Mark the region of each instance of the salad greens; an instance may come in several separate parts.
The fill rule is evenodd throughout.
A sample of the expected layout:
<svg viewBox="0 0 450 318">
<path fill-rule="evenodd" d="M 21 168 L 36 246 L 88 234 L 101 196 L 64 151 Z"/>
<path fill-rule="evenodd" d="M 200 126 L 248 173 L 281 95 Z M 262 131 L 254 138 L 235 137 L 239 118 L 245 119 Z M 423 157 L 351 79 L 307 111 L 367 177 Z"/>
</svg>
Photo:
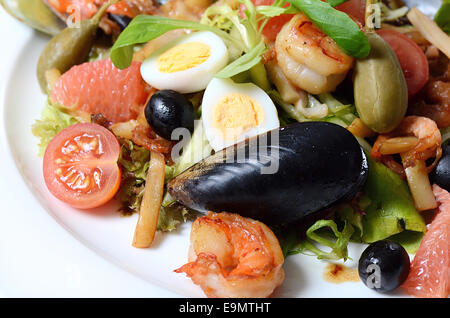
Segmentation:
<svg viewBox="0 0 450 318">
<path fill-rule="evenodd" d="M 329 3 L 318 0 L 289 0 L 290 3 L 301 11 L 318 27 L 325 33 L 330 36 L 345 53 L 356 58 L 363 58 L 367 57 L 370 51 L 370 45 L 367 38 L 357 25 L 348 15 L 333 8 Z"/>
<path fill-rule="evenodd" d="M 346 2 L 350 0 L 327 0 L 326 2 L 330 4 L 333 7 L 337 6 Z"/>
<path fill-rule="evenodd" d="M 450 0 L 443 0 L 443 1 L 442 5 L 438 11 L 435 16 L 435 21 L 441 28 L 444 32 L 449 33 L 450 33 Z"/>
<path fill-rule="evenodd" d="M 120 139 L 121 151 L 119 161 L 123 169 L 121 187 L 116 197 L 121 204 L 121 212 L 126 215 L 139 211 L 144 191 L 147 173 L 149 166 L 150 152 L 143 147 L 138 146 L 128 140 Z M 195 212 L 184 207 L 176 203 L 172 203 L 161 207 L 159 216 L 157 229 L 164 232 L 175 230 L 178 225 L 192 219 L 196 216 Z M 166 167 L 166 175 L 172 172 L 173 167 Z"/>
<path fill-rule="evenodd" d="M 426 231 L 425 223 L 422 217 L 417 211 L 406 183 L 396 174 L 384 165 L 376 162 L 368 155 L 369 165 L 369 176 L 363 191 L 367 197 L 371 200 L 371 204 L 365 209 L 366 215 L 363 219 L 363 224 L 364 232 L 362 238 L 364 242 L 370 243 L 387 238 L 404 231 L 422 232 Z"/>
<path fill-rule="evenodd" d="M 329 115 L 321 119 L 314 119 L 308 118 L 299 111 L 296 106 L 285 102 L 277 91 L 272 90 L 268 92 L 269 95 L 276 105 L 291 118 L 299 122 L 314 121 L 324 121 L 334 123 L 346 127 L 351 124 L 356 117 L 356 111 L 354 105 L 345 105 L 339 101 L 330 94 L 327 93 L 321 94 L 316 97 L 310 94 L 307 95 L 308 103 L 308 107 L 313 107 L 321 103 L 326 104 L 329 110 Z"/>
<path fill-rule="evenodd" d="M 357 209 L 349 204 L 344 204 L 337 208 L 334 219 L 319 220 L 307 230 L 305 238 L 299 238 L 290 230 L 281 234 L 280 240 L 285 256 L 301 253 L 311 253 L 321 259 L 335 260 L 348 258 L 347 251 L 347 246 L 350 241 L 364 243 L 371 243 L 386 239 L 399 243 L 410 253 L 415 253 L 426 230 L 426 226 L 422 217 L 416 210 L 410 193 L 407 184 L 396 174 L 382 164 L 376 162 L 368 156 L 369 166 L 369 174 L 367 182 L 363 190 L 363 195 L 359 196 Z M 320 246 L 331 248 L 329 252 L 323 251 Z"/>
<path fill-rule="evenodd" d="M 267 50 L 262 33 L 264 27 L 270 18 L 289 13 L 296 13 L 299 9 L 306 14 L 320 29 L 333 38 L 345 53 L 358 58 L 363 58 L 367 56 L 370 50 L 369 42 L 356 23 L 344 13 L 333 9 L 332 5 L 337 5 L 345 1 L 335 1 L 323 2 L 319 0 L 295 0 L 290 2 L 293 6 L 285 6 L 288 1 L 278 0 L 269 6 L 255 6 L 251 0 L 239 0 L 246 8 L 242 11 L 246 18 L 241 17 L 241 12 L 232 8 L 226 3 L 208 8 L 204 14 L 201 23 L 173 19 L 155 16 L 141 15 L 136 17 L 121 34 L 113 46 L 111 52 L 111 58 L 115 66 L 122 69 L 128 67 L 131 63 L 134 51 L 132 46 L 147 42 L 158 37 L 171 30 L 180 29 L 187 29 L 199 31 L 210 31 L 221 37 L 230 49 L 233 61 L 219 73 L 217 77 L 228 78 L 253 69 L 260 64 L 262 55 Z M 270 88 L 264 68 L 259 67 L 257 72 L 250 73 L 257 85 L 267 90 Z M 254 76 L 262 71 L 264 75 Z"/>
<path fill-rule="evenodd" d="M 302 122 L 317 120 L 306 117 L 294 105 L 284 102 L 279 93 L 272 89 L 261 61 L 263 54 L 268 50 L 261 33 L 269 19 L 284 14 L 294 14 L 301 11 L 318 27 L 332 38 L 345 53 L 356 58 L 364 58 L 370 53 L 370 46 L 367 38 L 357 25 L 348 15 L 332 8 L 348 0 L 303 0 L 275 1 L 272 5 L 256 6 L 249 0 L 238 0 L 245 8 L 241 11 L 233 8 L 226 3 L 209 7 L 205 12 L 200 23 L 146 15 L 137 16 L 121 34 L 110 51 L 101 52 L 91 59 L 101 59 L 109 55 L 115 66 L 122 69 L 131 65 L 135 46 L 156 38 L 171 30 L 182 29 L 213 32 L 226 42 L 232 58 L 231 63 L 215 75 L 220 78 L 236 77 L 244 74 L 265 90 L 280 109 L 280 120 L 288 122 L 292 120 Z M 369 243 L 388 238 L 401 244 L 410 252 L 415 252 L 426 230 L 423 218 L 416 210 L 407 185 L 399 176 L 367 155 L 369 166 L 369 177 L 361 195 L 357 197 L 356 207 L 354 202 L 340 205 L 334 213 L 334 218 L 318 220 L 306 230 L 305 237 L 299 238 L 295 231 L 287 231 L 279 235 L 284 255 L 311 252 L 320 259 L 334 260 L 348 259 L 347 245 L 351 241 Z M 128 140 L 120 139 L 121 149 L 119 162 L 123 169 L 121 189 L 116 196 L 122 204 L 122 211 L 126 213 L 138 212 L 141 204 L 149 162 L 150 152 Z M 32 127 L 33 134 L 40 139 L 39 148 L 41 157 L 51 139 L 64 128 L 76 124 L 78 120 L 48 100 L 41 117 Z M 212 150 L 202 131 L 202 122 L 198 121 L 192 138 L 175 165 L 166 167 L 166 180 L 171 179 L 210 154 Z M 330 94 L 322 94 L 315 96 L 308 94 L 308 107 L 325 104 L 329 111 L 327 116 L 318 120 L 330 122 L 346 127 L 357 117 L 355 106 L 343 104 Z M 195 217 L 195 212 L 179 205 L 166 193 L 159 215 L 158 230 L 171 232 L 180 224 Z M 435 19 L 445 32 L 450 33 L 450 0 L 445 0 Z M 370 146 L 364 139 L 358 139 L 365 150 L 370 152 Z M 327 247 L 330 251 L 321 250 L 320 246 Z"/>
<path fill-rule="evenodd" d="M 40 139 L 39 146 L 39 156 L 43 157 L 45 150 L 52 139 L 63 129 L 78 123 L 78 120 L 73 117 L 64 111 L 64 109 L 53 104 L 47 99 L 47 103 L 41 114 L 41 118 L 34 123 L 32 127 L 32 132 L 34 136 Z"/>
<path fill-rule="evenodd" d="M 279 234 L 281 244 L 286 256 L 301 253 L 309 252 L 321 259 L 347 259 L 347 246 L 350 241 L 366 243 L 370 243 L 388 238 L 404 246 L 408 252 L 415 253 L 426 230 L 425 222 L 416 209 L 407 184 L 398 175 L 382 164 L 375 161 L 367 154 L 369 166 L 369 175 L 362 194 L 358 198 L 357 207 L 350 204 L 342 204 L 335 212 L 334 220 L 319 220 L 306 231 L 306 237 L 300 239 L 289 230 L 284 233 Z M 345 105 L 330 94 L 321 94 L 316 97 L 309 94 L 310 100 L 328 105 L 330 115 L 320 120 L 334 123 L 346 127 L 357 117 L 354 105 Z M 284 102 L 278 92 L 270 90 L 269 95 L 287 116 L 300 122 L 311 121 L 296 110 L 295 106 Z M 363 148 L 368 154 L 372 148 L 365 139 L 357 138 Z M 328 253 L 319 248 L 320 244 L 331 249 Z"/>
<path fill-rule="evenodd" d="M 226 42 L 230 42 L 239 47 L 243 46 L 227 33 L 217 28 L 191 21 L 177 20 L 158 16 L 140 15 L 133 19 L 126 29 L 122 32 L 117 40 L 114 44 L 111 50 L 111 58 L 115 66 L 121 69 L 129 67 L 131 63 L 134 51 L 133 48 L 134 45 L 148 42 L 164 34 L 169 31 L 177 29 L 187 29 L 199 31 L 209 31 L 214 33 L 223 38 Z"/>
<path fill-rule="evenodd" d="M 348 255 L 347 247 L 354 230 L 354 228 L 346 221 L 342 230 L 343 231 L 339 231 L 336 222 L 329 220 L 319 220 L 308 229 L 306 233 L 307 239 L 302 242 L 302 247 L 314 253 L 318 259 L 337 260 L 341 259 L 348 260 Z M 328 230 L 326 234 L 320 234 L 317 232 L 321 229 L 331 229 L 335 237 L 334 241 L 328 238 L 329 230 Z M 330 252 L 325 252 L 321 250 L 314 245 L 315 242 L 332 249 Z"/>
</svg>

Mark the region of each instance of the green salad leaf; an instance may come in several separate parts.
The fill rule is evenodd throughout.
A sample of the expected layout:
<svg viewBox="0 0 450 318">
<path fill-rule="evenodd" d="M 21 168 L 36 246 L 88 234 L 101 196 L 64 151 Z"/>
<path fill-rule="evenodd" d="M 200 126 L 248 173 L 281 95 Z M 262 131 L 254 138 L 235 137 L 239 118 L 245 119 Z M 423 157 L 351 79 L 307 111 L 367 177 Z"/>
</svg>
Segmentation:
<svg viewBox="0 0 450 318">
<path fill-rule="evenodd" d="M 368 39 L 355 22 L 345 13 L 334 9 L 329 3 L 318 0 L 289 0 L 290 3 L 301 11 L 319 28 L 325 33 L 330 36 L 345 53 L 356 58 L 363 58 L 367 57 L 370 51 L 370 45 Z"/>
<path fill-rule="evenodd" d="M 352 235 L 354 232 L 354 227 L 347 222 L 345 222 L 342 230 L 339 230 L 338 226 L 334 220 L 317 220 L 306 232 L 306 238 L 299 240 L 295 232 L 291 230 L 281 236 L 280 240 L 283 252 L 285 256 L 293 255 L 301 253 L 315 255 L 319 259 L 330 260 L 349 259 L 347 247 Z M 318 245 L 332 249 L 329 251 L 325 251 L 319 248 Z"/>
<path fill-rule="evenodd" d="M 317 121 L 324 121 L 337 124 L 341 126 L 346 127 L 351 124 L 356 117 L 356 110 L 354 105 L 345 105 L 339 101 L 333 96 L 327 93 L 318 95 L 317 98 L 309 93 L 308 96 L 308 107 L 312 107 L 319 103 L 327 104 L 330 113 L 325 118 L 319 119 L 312 119 L 305 116 L 293 105 L 285 102 L 277 91 L 273 90 L 267 92 L 273 101 L 286 115 L 298 122 Z"/>
<path fill-rule="evenodd" d="M 334 7 L 349 1 L 350 0 L 326 0 L 326 2 L 330 4 L 333 8 Z"/>
<path fill-rule="evenodd" d="M 445 33 L 450 33 L 450 0 L 443 0 L 442 6 L 440 8 L 436 14 L 434 19 L 435 21 Z"/>
<path fill-rule="evenodd" d="M 111 58 L 115 66 L 121 69 L 130 67 L 134 51 L 133 45 L 145 43 L 162 35 L 169 31 L 177 29 L 187 29 L 199 31 L 209 31 L 215 33 L 223 39 L 232 43 L 237 46 L 242 46 L 242 44 L 237 41 L 227 33 L 218 28 L 196 22 L 172 19 L 158 16 L 140 15 L 133 19 L 126 29 L 122 32 L 117 40 L 114 44 L 111 50 Z"/>
<path fill-rule="evenodd" d="M 143 147 L 136 145 L 131 140 L 120 139 L 121 149 L 119 160 L 123 172 L 122 177 L 121 186 L 115 198 L 121 203 L 120 211 L 125 215 L 127 215 L 139 212 L 144 192 L 147 174 L 149 166 L 150 152 Z M 157 229 L 164 232 L 175 230 L 179 224 L 183 223 L 195 217 L 195 213 L 191 210 L 189 210 L 174 202 L 170 202 L 170 204 L 163 204 L 160 210 Z M 173 167 L 167 166 L 166 171 L 172 171 Z"/>
<path fill-rule="evenodd" d="M 371 203 L 365 210 L 366 214 L 363 219 L 363 225 L 364 231 L 362 239 L 365 243 L 370 243 L 385 239 L 404 231 L 410 231 L 422 233 L 426 232 L 426 225 L 421 215 L 417 212 L 407 184 L 398 175 L 382 164 L 375 161 L 367 155 L 369 164 L 369 176 L 363 191 L 366 196 L 370 199 Z"/>
<path fill-rule="evenodd" d="M 331 220 L 319 220 L 307 230 L 306 235 L 309 240 L 305 240 L 304 243 L 307 249 L 317 255 L 318 259 L 337 260 L 341 259 L 348 260 L 348 255 L 347 247 L 354 230 L 354 228 L 347 222 L 345 222 L 344 227 L 340 232 L 336 223 Z M 324 246 L 331 248 L 330 252 L 323 251 L 317 248 L 311 241 L 316 242 Z M 329 239 L 330 229 L 336 240 Z M 322 229 L 327 230 L 324 235 L 317 232 Z"/>
<path fill-rule="evenodd" d="M 362 194 L 358 199 L 359 209 L 349 203 L 343 204 L 337 208 L 333 219 L 319 220 L 306 231 L 306 237 L 299 236 L 293 228 L 277 232 L 285 256 L 301 253 L 311 253 L 321 259 L 348 259 L 347 250 L 348 242 L 371 243 L 386 239 L 399 243 L 410 253 L 416 252 L 427 228 L 422 217 L 417 211 L 407 185 L 400 177 L 382 164 L 376 162 L 368 156 L 369 166 L 369 175 Z M 324 251 L 322 247 L 331 248 L 331 251 Z"/>
<path fill-rule="evenodd" d="M 403 246 L 408 253 L 412 254 L 416 253 L 420 245 L 421 241 L 424 236 L 424 233 L 420 232 L 406 231 L 402 231 L 404 232 L 399 233 L 388 238 L 389 241 L 392 241 L 397 243 Z"/>
<path fill-rule="evenodd" d="M 266 50 L 265 44 L 261 42 L 253 48 L 246 54 L 242 56 L 227 66 L 218 73 L 215 77 L 222 78 L 229 78 L 242 73 L 249 70 L 257 65 L 261 62 L 261 56 Z"/>
<path fill-rule="evenodd" d="M 41 114 L 41 118 L 35 122 L 32 126 L 32 132 L 34 136 L 40 139 L 39 146 L 39 156 L 42 157 L 43 156 L 48 145 L 53 138 L 63 129 L 78 123 L 78 120 L 73 117 L 65 112 L 64 112 L 63 108 L 59 108 L 57 105 L 53 105 L 48 99 L 47 103 L 43 110 Z"/>
<path fill-rule="evenodd" d="M 166 207 L 164 206 L 161 207 L 158 221 L 157 230 L 165 232 L 170 232 L 176 229 L 179 225 L 188 221 L 193 221 L 197 217 L 198 213 L 192 210 L 187 209 L 187 208 L 177 203 L 174 203 Z"/>
<path fill-rule="evenodd" d="M 138 180 L 142 183 L 145 182 L 148 169 L 149 165 L 150 156 L 150 152 L 146 148 L 139 146 L 135 145 L 131 140 L 122 139 L 120 140 L 121 146 L 121 150 L 119 158 L 119 162 L 125 170 L 128 175 L 132 176 Z"/>
</svg>

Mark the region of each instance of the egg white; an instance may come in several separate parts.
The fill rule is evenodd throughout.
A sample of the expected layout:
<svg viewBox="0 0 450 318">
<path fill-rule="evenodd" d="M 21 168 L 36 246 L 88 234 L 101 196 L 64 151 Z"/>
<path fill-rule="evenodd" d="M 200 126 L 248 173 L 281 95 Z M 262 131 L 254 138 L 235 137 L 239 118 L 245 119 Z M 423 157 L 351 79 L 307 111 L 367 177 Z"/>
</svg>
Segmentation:
<svg viewBox="0 0 450 318">
<path fill-rule="evenodd" d="M 181 93 L 192 93 L 204 90 L 215 75 L 228 64 L 229 57 L 227 48 L 221 38 L 211 32 L 197 32 L 183 36 L 157 50 L 148 57 L 141 65 L 141 75 L 146 82 L 153 87 L 160 90 L 167 89 L 174 90 Z M 158 58 L 165 52 L 174 47 L 189 42 L 199 42 L 205 44 L 210 47 L 210 57 L 203 63 L 188 69 L 171 73 L 164 73 L 159 71 L 158 64 Z"/>
<path fill-rule="evenodd" d="M 202 102 L 202 116 L 205 135 L 213 149 L 217 151 L 221 150 L 236 143 L 243 141 L 248 138 L 256 136 L 280 127 L 277 110 L 273 102 L 266 92 L 253 83 L 238 84 L 229 79 L 222 79 L 214 78 L 207 87 Z M 213 125 L 214 117 L 214 110 L 217 104 L 225 97 L 233 94 L 237 94 L 247 96 L 251 98 L 258 103 L 261 108 L 264 115 L 263 121 L 257 126 L 244 131 L 236 140 L 232 141 L 224 140 L 222 132 Z"/>
</svg>

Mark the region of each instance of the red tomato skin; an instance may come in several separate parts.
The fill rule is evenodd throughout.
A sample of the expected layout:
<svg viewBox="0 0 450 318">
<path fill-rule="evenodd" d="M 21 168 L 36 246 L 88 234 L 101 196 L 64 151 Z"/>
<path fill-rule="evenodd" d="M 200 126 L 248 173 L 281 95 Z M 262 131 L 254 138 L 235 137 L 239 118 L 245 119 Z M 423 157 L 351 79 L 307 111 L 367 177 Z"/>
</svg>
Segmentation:
<svg viewBox="0 0 450 318">
<path fill-rule="evenodd" d="M 278 34 L 281 30 L 284 25 L 291 20 L 294 15 L 292 14 L 285 14 L 270 19 L 267 23 L 263 30 L 263 34 L 267 40 L 271 42 L 275 41 Z M 365 0 L 351 0 L 347 2 L 336 7 L 336 9 L 346 13 L 351 17 L 356 20 L 359 24 L 364 25 L 365 17 Z M 251 0 L 256 6 L 265 5 L 269 5 L 273 4 L 275 0 Z M 241 5 L 241 14 L 243 17 L 243 10 L 246 6 Z"/>
<path fill-rule="evenodd" d="M 402 69 L 407 83 L 409 97 L 412 97 L 418 93 L 425 85 L 428 81 L 429 77 L 429 66 L 427 58 L 420 47 L 411 39 L 405 35 L 394 30 L 386 29 L 381 29 L 376 32 L 389 44 L 396 54 L 400 63 Z"/>
<path fill-rule="evenodd" d="M 44 155 L 43 164 L 43 170 L 44 180 L 49 191 L 54 196 L 59 200 L 75 208 L 82 209 L 92 209 L 103 205 L 112 199 L 117 192 L 120 186 L 121 176 L 121 170 L 117 163 L 120 152 L 120 146 L 114 134 L 100 125 L 88 123 L 81 123 L 69 127 L 63 130 L 56 136 L 52 140 L 47 147 Z M 91 193 L 83 193 L 72 191 L 60 181 L 56 175 L 56 171 L 58 167 L 55 162 L 59 157 L 57 155 L 66 141 L 83 133 L 90 133 L 100 135 L 105 155 L 98 159 L 98 165 L 95 165 L 95 158 L 89 158 L 89 163 L 85 165 L 91 168 L 95 167 L 100 169 L 102 173 L 102 177 L 101 182 L 103 186 L 101 190 Z M 77 161 L 70 167 L 77 167 Z"/>
<path fill-rule="evenodd" d="M 363 25 L 365 25 L 365 9 L 366 5 L 365 0 L 350 0 L 336 7 L 337 10 L 347 13 L 350 16 L 354 18 L 358 22 Z"/>
<path fill-rule="evenodd" d="M 285 14 L 269 19 L 263 30 L 263 35 L 268 41 L 273 42 L 275 41 L 278 34 L 281 30 L 284 25 L 291 20 L 294 15 L 292 14 Z M 267 5 L 272 5 L 275 0 L 251 0 L 256 6 Z M 245 6 L 241 3 L 240 10 L 241 17 L 245 17 L 243 11 L 245 10 Z M 290 4 L 286 4 L 287 7 Z"/>
</svg>

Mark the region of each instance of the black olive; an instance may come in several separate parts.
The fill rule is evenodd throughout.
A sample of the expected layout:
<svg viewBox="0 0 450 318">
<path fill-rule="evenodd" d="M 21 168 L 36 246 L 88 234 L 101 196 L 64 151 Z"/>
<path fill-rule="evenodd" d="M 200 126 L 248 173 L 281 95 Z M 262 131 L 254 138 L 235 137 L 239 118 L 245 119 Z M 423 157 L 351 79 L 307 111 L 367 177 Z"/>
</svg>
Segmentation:
<svg viewBox="0 0 450 318">
<path fill-rule="evenodd" d="M 441 159 L 436 167 L 430 175 L 430 182 L 435 183 L 442 188 L 450 192 L 450 144 L 445 145 L 443 148 L 443 154 Z"/>
<path fill-rule="evenodd" d="M 127 27 L 132 20 L 130 17 L 123 15 L 119 15 L 108 13 L 108 18 L 112 21 L 114 22 L 123 30 Z"/>
<path fill-rule="evenodd" d="M 410 260 L 408 254 L 402 246 L 396 243 L 387 241 L 379 241 L 369 245 L 362 254 L 359 260 L 359 265 L 358 267 L 359 275 L 363 283 L 368 287 L 378 292 L 388 292 L 393 290 L 400 286 L 408 277 L 410 266 Z"/>
<path fill-rule="evenodd" d="M 161 90 L 153 95 L 146 106 L 145 111 L 145 116 L 149 124 L 158 135 L 168 140 L 171 140 L 172 132 L 177 128 L 186 128 L 192 133 L 194 129 L 195 112 L 193 106 L 185 96 L 177 92 L 170 90 Z"/>
</svg>

